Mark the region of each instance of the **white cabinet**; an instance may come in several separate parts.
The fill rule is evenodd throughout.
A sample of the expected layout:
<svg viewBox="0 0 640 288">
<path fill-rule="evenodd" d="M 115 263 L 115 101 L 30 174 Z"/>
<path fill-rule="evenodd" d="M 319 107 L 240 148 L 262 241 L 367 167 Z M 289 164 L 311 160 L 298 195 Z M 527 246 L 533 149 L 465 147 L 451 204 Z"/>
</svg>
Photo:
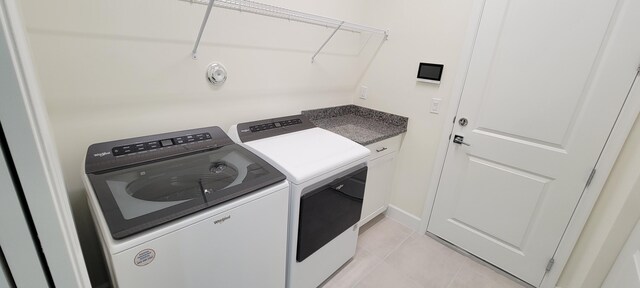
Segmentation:
<svg viewBox="0 0 640 288">
<path fill-rule="evenodd" d="M 390 199 L 391 188 L 395 170 L 395 165 L 397 153 L 402 139 L 402 135 L 393 137 L 365 146 L 372 152 L 368 159 L 368 172 L 361 217 L 359 225 L 363 225 L 386 210 Z"/>
</svg>

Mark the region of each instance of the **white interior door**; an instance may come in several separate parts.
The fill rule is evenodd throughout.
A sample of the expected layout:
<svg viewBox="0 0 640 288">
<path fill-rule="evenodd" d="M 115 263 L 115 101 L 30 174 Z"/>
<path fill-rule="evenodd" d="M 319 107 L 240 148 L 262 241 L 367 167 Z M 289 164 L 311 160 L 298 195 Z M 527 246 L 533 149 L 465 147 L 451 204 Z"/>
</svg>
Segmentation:
<svg viewBox="0 0 640 288">
<path fill-rule="evenodd" d="M 456 124 L 450 140 L 456 135 L 464 136 L 464 142 L 470 145 L 450 143 L 429 224 L 428 231 L 458 246 L 533 285 L 540 285 L 548 262 L 552 258 L 628 93 L 611 93 L 614 89 L 604 89 L 611 77 L 624 78 L 625 92 L 632 84 L 636 71 L 620 71 L 608 66 L 607 42 L 610 25 L 615 14 L 617 1 L 601 0 L 550 0 L 530 1 L 486 0 L 456 120 L 467 119 L 468 125 Z"/>
</svg>

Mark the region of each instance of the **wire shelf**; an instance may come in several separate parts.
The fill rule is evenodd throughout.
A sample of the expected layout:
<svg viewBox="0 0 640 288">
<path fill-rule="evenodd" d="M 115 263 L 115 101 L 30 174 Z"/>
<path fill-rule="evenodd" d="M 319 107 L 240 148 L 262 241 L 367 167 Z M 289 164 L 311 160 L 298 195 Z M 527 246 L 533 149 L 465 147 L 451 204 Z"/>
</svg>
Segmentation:
<svg viewBox="0 0 640 288">
<path fill-rule="evenodd" d="M 197 4 L 207 5 L 208 7 L 206 12 L 195 44 L 192 53 L 195 60 L 196 58 L 197 49 L 212 8 L 213 6 L 221 8 L 260 15 L 319 26 L 336 29 L 331 35 L 317 51 L 312 58 L 312 63 L 321 50 L 331 39 L 337 31 L 342 30 L 356 33 L 360 33 L 364 32 L 383 35 L 385 41 L 388 37 L 388 31 L 335 19 L 288 9 L 280 7 L 247 0 L 180 0 L 187 2 Z"/>
</svg>

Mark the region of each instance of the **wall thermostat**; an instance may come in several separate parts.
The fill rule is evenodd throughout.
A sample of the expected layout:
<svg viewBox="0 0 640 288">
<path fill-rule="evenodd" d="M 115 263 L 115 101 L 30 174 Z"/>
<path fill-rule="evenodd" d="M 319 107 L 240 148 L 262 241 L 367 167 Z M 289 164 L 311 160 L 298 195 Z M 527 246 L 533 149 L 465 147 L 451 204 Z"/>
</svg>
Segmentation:
<svg viewBox="0 0 640 288">
<path fill-rule="evenodd" d="M 440 82 L 444 66 L 444 65 L 440 64 L 426 63 L 419 63 L 419 66 L 417 76 L 417 81 L 422 82 L 439 84 Z"/>
</svg>

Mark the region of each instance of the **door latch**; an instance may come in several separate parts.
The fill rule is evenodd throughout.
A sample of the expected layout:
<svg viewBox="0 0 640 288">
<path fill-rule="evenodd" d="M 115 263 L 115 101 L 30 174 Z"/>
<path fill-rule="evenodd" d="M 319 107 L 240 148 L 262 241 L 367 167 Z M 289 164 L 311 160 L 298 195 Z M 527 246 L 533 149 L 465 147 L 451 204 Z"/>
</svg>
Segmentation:
<svg viewBox="0 0 640 288">
<path fill-rule="evenodd" d="M 464 142 L 463 139 L 464 141 L 464 136 L 456 135 L 455 135 L 453 141 L 453 143 L 460 144 L 468 146 L 472 146 L 469 144 Z"/>
</svg>

